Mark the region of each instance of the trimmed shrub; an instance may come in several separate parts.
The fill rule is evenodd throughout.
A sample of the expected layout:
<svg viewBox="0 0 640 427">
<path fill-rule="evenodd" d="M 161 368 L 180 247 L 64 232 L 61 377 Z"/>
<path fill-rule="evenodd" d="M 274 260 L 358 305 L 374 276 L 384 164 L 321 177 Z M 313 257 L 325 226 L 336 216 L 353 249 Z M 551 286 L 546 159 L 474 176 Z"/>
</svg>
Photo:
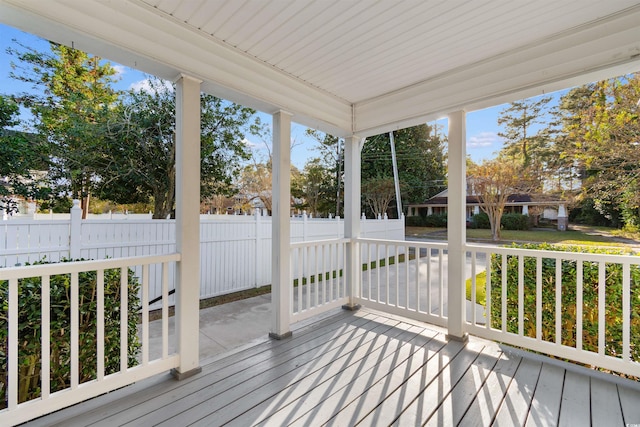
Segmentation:
<svg viewBox="0 0 640 427">
<path fill-rule="evenodd" d="M 51 393 L 70 387 L 71 335 L 71 274 L 50 276 L 50 355 L 41 355 L 41 277 L 21 279 L 18 284 L 19 301 L 18 308 L 19 335 L 18 339 L 19 389 L 18 401 L 22 402 L 41 397 L 41 361 L 43 356 L 50 359 L 50 377 Z M 97 273 L 93 271 L 79 273 L 79 383 L 97 379 Z M 104 270 L 104 358 L 105 376 L 120 371 L 120 269 Z M 141 308 L 138 294 L 140 287 L 139 282 L 130 268 L 128 274 L 128 367 L 135 366 L 141 345 L 137 334 L 138 312 Z M 0 281 L 0 408 L 6 407 L 8 328 L 8 281 Z M 42 261 L 35 264 L 48 264 Z"/>
<path fill-rule="evenodd" d="M 506 230 L 529 230 L 529 216 L 517 213 L 505 213 L 501 218 L 501 227 Z"/>
<path fill-rule="evenodd" d="M 425 217 L 425 225 L 428 227 L 447 227 L 447 215 L 445 214 L 435 214 L 433 215 L 429 215 Z"/>
<path fill-rule="evenodd" d="M 405 217 L 405 226 L 428 227 L 447 227 L 447 214 L 433 214 L 435 215 L 421 216 L 411 216 Z"/>
<path fill-rule="evenodd" d="M 622 357 L 622 265 L 606 263 L 605 328 L 605 354 L 614 357 Z M 582 350 L 598 352 L 598 290 L 599 262 L 582 262 L 583 273 L 582 308 L 583 313 Z M 577 261 L 566 260 L 562 262 L 561 314 L 562 345 L 576 348 L 577 302 L 576 272 Z M 556 260 L 551 258 L 542 258 L 542 340 L 552 342 L 556 341 L 555 322 L 556 294 Z M 536 338 L 536 257 L 524 257 L 524 304 L 524 336 Z M 631 295 L 630 313 L 631 345 L 631 360 L 640 362 L 640 268 L 632 265 L 630 269 Z M 507 300 L 506 327 L 508 332 L 518 333 L 518 256 L 507 256 Z M 492 284 L 491 296 L 492 328 L 502 328 L 501 305 L 502 284 L 499 279 Z M 619 250 L 608 250 L 597 248 L 561 248 L 546 244 L 513 245 L 512 246 L 529 249 L 609 254 L 627 254 Z M 493 254 L 491 259 L 492 277 L 502 277 L 502 255 Z"/>
<path fill-rule="evenodd" d="M 484 212 L 480 212 L 480 213 L 473 215 L 471 219 L 471 228 L 476 229 L 491 229 L 488 215 Z"/>
<path fill-rule="evenodd" d="M 420 216 L 406 216 L 405 219 L 405 226 L 423 227 L 424 225 L 424 218 L 426 217 Z"/>
</svg>

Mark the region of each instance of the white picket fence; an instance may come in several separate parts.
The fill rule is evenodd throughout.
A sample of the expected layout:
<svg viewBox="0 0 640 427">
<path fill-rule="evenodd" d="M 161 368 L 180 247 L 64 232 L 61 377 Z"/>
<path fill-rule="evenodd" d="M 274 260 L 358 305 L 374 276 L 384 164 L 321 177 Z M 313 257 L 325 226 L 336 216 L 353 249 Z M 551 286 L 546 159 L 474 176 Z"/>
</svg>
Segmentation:
<svg viewBox="0 0 640 427">
<path fill-rule="evenodd" d="M 72 210 L 71 220 L 20 220 L 0 221 L 0 267 L 9 267 L 37 262 L 44 259 L 50 262 L 58 262 L 63 259 L 99 259 L 169 254 L 175 252 L 175 220 L 103 219 L 80 220 L 79 210 Z M 201 254 L 201 299 L 271 284 L 271 218 L 262 216 L 202 215 L 200 228 Z M 291 242 L 297 242 L 344 238 L 344 222 L 341 218 L 327 219 L 312 219 L 304 217 L 291 219 Z M 385 219 L 379 220 L 363 219 L 361 223 L 361 235 L 366 238 L 404 240 L 404 219 L 398 220 Z M 150 296 L 152 300 L 161 293 L 159 276 L 160 270 L 156 271 L 152 268 L 150 272 Z M 173 277 L 175 272 L 170 271 L 168 276 Z M 173 279 L 169 285 L 173 289 Z"/>
</svg>

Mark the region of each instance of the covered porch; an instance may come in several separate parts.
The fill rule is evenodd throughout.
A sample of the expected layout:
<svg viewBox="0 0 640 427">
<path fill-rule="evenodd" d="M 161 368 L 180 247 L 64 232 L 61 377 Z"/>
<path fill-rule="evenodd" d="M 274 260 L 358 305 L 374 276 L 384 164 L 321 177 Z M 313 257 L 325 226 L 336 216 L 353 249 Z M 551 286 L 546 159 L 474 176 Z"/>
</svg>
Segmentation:
<svg viewBox="0 0 640 427">
<path fill-rule="evenodd" d="M 0 0 L 0 21 L 57 42 L 67 44 L 177 82 L 176 172 L 176 253 L 168 256 L 127 258 L 1 269 L 0 280 L 8 281 L 8 348 L 6 408 L 0 410 L 0 424 L 18 424 L 81 402 L 88 402 L 38 420 L 47 424 L 71 415 L 79 425 L 95 422 L 144 424 L 303 423 L 312 419 L 341 425 L 462 421 L 483 425 L 504 420 L 505 424 L 562 420 L 599 422 L 599 415 L 625 423 L 638 423 L 638 389 L 629 381 L 585 375 L 586 371 L 501 348 L 493 340 L 629 375 L 640 376 L 640 367 L 632 335 L 637 327 L 638 257 L 537 251 L 467 244 L 465 236 L 465 112 L 640 69 L 640 6 L 635 2 L 542 1 L 525 4 L 503 0 L 465 3 L 426 1 L 372 2 L 277 1 L 265 2 L 153 0 L 76 1 Z M 199 233 L 199 98 L 202 91 L 273 114 L 272 340 L 246 348 L 204 366 L 200 361 L 198 335 Z M 443 117 L 448 117 L 448 241 L 444 244 L 364 239 L 360 236 L 360 148 L 369 136 Z M 290 244 L 290 142 L 292 121 L 345 139 L 345 239 Z M 51 353 L 49 282 L 53 276 L 69 274 L 71 291 L 70 380 L 65 390 L 51 391 L 48 356 L 40 360 L 40 395 L 26 402 L 19 401 L 19 289 L 24 278 L 42 278 L 41 354 Z M 129 267 L 141 268 L 140 353 L 128 361 L 128 295 L 121 291 L 119 365 L 115 373 L 105 368 L 103 285 L 106 271 L 119 270 L 121 289 L 127 290 Z M 96 374 L 87 380 L 79 377 L 79 275 L 95 271 L 98 284 Z M 150 346 L 148 285 L 150 265 L 162 265 L 163 295 L 168 296 L 167 277 L 174 267 L 177 275 L 175 346 L 170 346 L 168 306 L 164 297 L 160 345 L 157 352 Z M 614 341 L 607 322 L 609 265 L 620 266 L 622 286 L 613 293 L 622 314 Z M 588 323 L 583 315 L 583 279 L 587 268 L 596 274 L 597 307 Z M 477 311 L 477 272 L 486 271 L 484 310 Z M 552 308 L 542 305 L 542 296 L 552 284 L 556 303 Z M 562 298 L 567 287 L 576 290 L 576 302 L 568 305 Z M 563 322 L 568 307 L 576 310 L 576 322 Z M 506 266 L 515 261 L 518 277 L 508 277 Z M 576 264 L 572 277 L 563 273 L 564 262 Z M 524 265 L 532 260 L 535 272 L 525 278 Z M 464 282 L 472 281 L 468 312 Z M 601 400 L 616 413 L 602 412 Z"/>
<path fill-rule="evenodd" d="M 625 426 L 640 420 L 640 388 L 637 383 L 472 336 L 467 344 L 446 339 L 446 329 L 382 312 L 364 308 L 354 313 L 338 309 L 294 325 L 292 339 L 277 341 L 264 339 L 220 355 L 205 363 L 201 374 L 179 382 L 166 373 L 31 422 L 32 426 L 197 425 L 247 426 L 251 425 L 296 426 L 319 425 L 432 425 L 436 426 L 461 425 L 562 425 Z"/>
</svg>

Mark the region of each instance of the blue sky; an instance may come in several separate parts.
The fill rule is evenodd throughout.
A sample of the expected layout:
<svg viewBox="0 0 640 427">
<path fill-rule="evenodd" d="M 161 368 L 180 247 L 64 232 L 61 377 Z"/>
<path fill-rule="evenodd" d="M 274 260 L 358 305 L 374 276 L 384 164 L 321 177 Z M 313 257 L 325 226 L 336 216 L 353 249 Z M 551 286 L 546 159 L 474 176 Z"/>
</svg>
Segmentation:
<svg viewBox="0 0 640 427">
<path fill-rule="evenodd" d="M 493 158 L 495 153 L 502 147 L 502 139 L 497 135 L 501 128 L 497 124 L 498 114 L 508 105 L 500 105 L 493 107 L 468 113 L 466 126 L 467 132 L 467 154 L 476 162 L 480 162 L 485 159 Z M 0 24 L 0 93 L 8 95 L 29 91 L 31 87 L 9 77 L 10 65 L 12 58 L 6 51 L 9 46 L 18 47 L 11 39 L 16 39 L 26 46 L 32 47 L 40 51 L 48 51 L 48 45 L 44 40 L 33 35 Z M 308 158 L 315 157 L 319 155 L 315 148 L 317 143 L 305 136 L 306 127 L 294 124 L 292 128 L 292 140 L 296 142 L 292 152 L 292 161 L 297 167 L 302 168 Z M 115 85 L 117 89 L 125 90 L 139 87 L 145 80 L 144 74 L 136 70 L 112 63 L 118 71 L 119 82 Z M 247 143 L 254 149 L 256 157 L 264 159 L 266 155 L 263 142 L 259 138 L 249 135 Z M 271 123 L 271 116 L 264 114 L 260 114 L 262 122 Z M 446 118 L 437 122 L 441 129 L 446 133 Z M 29 115 L 25 111 L 25 117 Z"/>
</svg>

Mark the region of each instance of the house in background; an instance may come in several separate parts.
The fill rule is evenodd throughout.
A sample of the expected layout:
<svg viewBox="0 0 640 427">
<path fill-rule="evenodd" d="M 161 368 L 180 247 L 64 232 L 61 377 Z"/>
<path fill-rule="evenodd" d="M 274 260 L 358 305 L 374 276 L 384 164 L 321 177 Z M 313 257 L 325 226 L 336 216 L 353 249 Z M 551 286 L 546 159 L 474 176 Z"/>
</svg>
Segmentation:
<svg viewBox="0 0 640 427">
<path fill-rule="evenodd" d="M 558 230 L 563 231 L 567 229 L 568 221 L 568 217 L 566 207 L 567 203 L 566 201 L 543 195 L 513 194 L 508 197 L 505 207 L 505 213 L 518 213 L 531 216 L 536 215 L 538 219 L 544 219 L 552 221 L 557 221 L 557 226 Z M 423 203 L 408 205 L 408 216 L 446 215 L 448 211 L 448 188 L 432 197 Z M 468 195 L 466 197 L 466 218 L 468 222 L 473 216 L 480 213 L 481 209 L 477 195 Z"/>
</svg>

